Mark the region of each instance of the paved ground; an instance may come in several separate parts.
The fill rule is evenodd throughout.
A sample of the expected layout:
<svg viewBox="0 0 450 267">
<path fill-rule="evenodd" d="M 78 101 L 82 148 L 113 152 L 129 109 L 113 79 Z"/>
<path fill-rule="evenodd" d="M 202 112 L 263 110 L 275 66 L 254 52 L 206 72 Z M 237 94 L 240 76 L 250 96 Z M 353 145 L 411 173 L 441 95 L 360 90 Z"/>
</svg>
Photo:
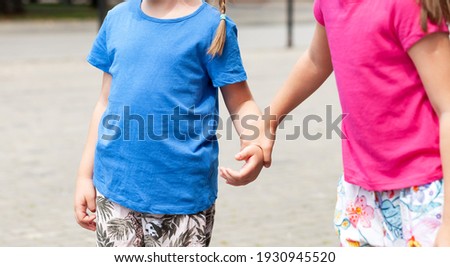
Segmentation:
<svg viewBox="0 0 450 267">
<path fill-rule="evenodd" d="M 18 22 L 12 23 L 2 21 L 0 26 L 0 120 L 4 122 L 0 126 L 0 230 L 0 246 L 94 246 L 94 235 L 78 227 L 73 219 L 72 202 L 75 175 L 86 135 L 90 114 L 99 93 L 101 73 L 88 65 L 84 60 L 96 32 L 96 22 Z M 326 105 L 332 105 L 335 118 L 340 112 L 334 81 L 330 80 L 300 108 L 294 112 L 294 122 L 289 123 L 286 131 L 280 131 L 272 168 L 264 171 L 256 182 L 244 188 L 235 188 L 225 185 L 221 180 L 214 235 L 212 246 L 337 246 L 332 224 L 336 180 L 341 173 L 340 142 L 336 135 L 330 140 L 309 141 L 302 137 L 293 141 L 287 141 L 285 136 L 309 114 L 325 115 Z M 284 49 L 285 29 L 281 23 L 259 25 L 249 22 L 243 9 L 236 7 L 229 12 L 236 15 L 236 20 L 240 25 L 240 40 L 245 64 L 249 74 L 249 81 L 256 99 L 262 108 L 268 104 L 311 38 L 314 25 L 310 16 L 310 5 L 305 5 L 295 14 L 306 14 L 296 29 L 296 48 L 291 50 Z M 232 140 L 221 140 L 221 164 L 237 167 L 232 155 L 238 150 L 238 141 L 235 135 Z M 325 123 L 313 125 L 312 131 L 325 132 Z M 227 113 L 221 104 L 223 117 Z M 265 9 L 266 15 L 274 10 Z"/>
</svg>

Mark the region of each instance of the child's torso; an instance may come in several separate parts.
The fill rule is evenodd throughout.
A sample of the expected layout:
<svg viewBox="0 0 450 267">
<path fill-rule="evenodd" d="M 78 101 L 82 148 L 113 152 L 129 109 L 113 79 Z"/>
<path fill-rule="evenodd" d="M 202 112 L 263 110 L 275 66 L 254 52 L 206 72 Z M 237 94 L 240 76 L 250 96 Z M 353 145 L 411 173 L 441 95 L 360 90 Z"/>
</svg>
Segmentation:
<svg viewBox="0 0 450 267">
<path fill-rule="evenodd" d="M 439 153 L 439 127 L 437 118 L 429 101 L 417 71 L 407 52 L 413 42 L 420 34 L 420 8 L 414 0 L 390 0 L 380 1 L 358 0 L 316 0 L 315 14 L 319 22 L 323 23 L 326 29 L 329 45 L 343 112 L 348 114 L 342 126 L 347 139 L 343 140 L 344 167 L 347 180 L 372 190 L 382 190 L 406 187 L 427 182 L 442 177 L 442 172 Z"/>
</svg>

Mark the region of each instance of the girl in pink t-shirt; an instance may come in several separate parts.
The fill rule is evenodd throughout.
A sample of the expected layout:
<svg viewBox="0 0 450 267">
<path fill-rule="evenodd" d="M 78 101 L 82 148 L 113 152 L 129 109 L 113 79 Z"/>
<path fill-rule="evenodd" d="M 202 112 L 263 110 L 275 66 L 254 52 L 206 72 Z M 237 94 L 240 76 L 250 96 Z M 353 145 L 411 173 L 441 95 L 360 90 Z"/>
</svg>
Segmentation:
<svg viewBox="0 0 450 267">
<path fill-rule="evenodd" d="M 271 104 L 271 113 L 279 119 L 266 123 L 273 134 L 284 114 L 288 114 L 321 86 L 334 70 L 343 112 L 348 115 L 341 126 L 345 137 L 342 141 L 344 169 L 344 175 L 339 183 L 335 224 L 342 246 L 450 246 L 450 44 L 446 22 L 450 21 L 449 1 L 425 0 L 394 0 L 380 1 L 358 0 L 315 0 L 314 12 L 317 24 L 311 45 L 295 66 L 290 76 Z M 266 155 L 270 155 L 273 142 L 268 138 L 264 146 Z"/>
</svg>

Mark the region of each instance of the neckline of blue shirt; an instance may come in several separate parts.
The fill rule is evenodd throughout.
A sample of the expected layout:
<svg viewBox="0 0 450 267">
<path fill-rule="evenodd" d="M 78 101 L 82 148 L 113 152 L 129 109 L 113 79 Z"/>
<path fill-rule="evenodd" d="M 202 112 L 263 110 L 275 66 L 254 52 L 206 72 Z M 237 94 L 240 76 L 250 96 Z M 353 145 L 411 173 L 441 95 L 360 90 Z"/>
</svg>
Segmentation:
<svg viewBox="0 0 450 267">
<path fill-rule="evenodd" d="M 142 1 L 143 0 L 139 0 L 135 1 L 138 3 L 137 6 L 138 12 L 141 16 L 142 17 L 147 20 L 159 23 L 173 23 L 180 22 L 195 16 L 199 13 L 205 8 L 207 4 L 204 0 L 202 0 L 202 4 L 192 13 L 182 17 L 167 19 L 163 19 L 150 16 L 144 13 L 141 7 Z"/>
</svg>

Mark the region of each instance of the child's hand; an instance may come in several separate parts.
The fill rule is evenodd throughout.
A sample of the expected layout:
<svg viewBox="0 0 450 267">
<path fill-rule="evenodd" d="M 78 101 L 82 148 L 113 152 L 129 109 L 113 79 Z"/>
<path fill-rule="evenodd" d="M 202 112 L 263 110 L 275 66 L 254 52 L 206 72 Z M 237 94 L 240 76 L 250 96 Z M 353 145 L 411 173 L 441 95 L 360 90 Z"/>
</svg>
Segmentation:
<svg viewBox="0 0 450 267">
<path fill-rule="evenodd" d="M 241 139 L 241 148 L 244 148 L 248 146 L 253 144 L 258 146 L 262 149 L 264 158 L 263 159 L 263 163 L 264 167 L 269 168 L 272 163 L 272 153 L 275 142 L 276 136 L 276 127 L 273 121 L 264 121 L 259 127 L 259 135 L 256 140 L 252 139 L 251 140 Z"/>
<path fill-rule="evenodd" d="M 264 131 L 264 136 L 260 138 L 259 142 L 263 151 L 264 155 L 264 167 L 268 168 L 271 166 L 272 162 L 272 153 L 275 141 L 275 137 L 274 130 L 272 130 L 265 128 Z"/>
<path fill-rule="evenodd" d="M 96 192 L 95 188 L 93 184 L 92 178 L 79 177 L 77 180 L 74 205 L 75 213 L 76 220 L 78 224 L 84 228 L 92 231 L 96 231 L 96 224 L 94 220 L 96 218 L 95 214 L 88 214 L 87 209 L 93 213 L 95 213 L 96 209 Z"/>
<path fill-rule="evenodd" d="M 246 163 L 243 166 L 240 171 L 236 171 L 229 168 L 220 167 L 220 176 L 224 178 L 229 185 L 239 186 L 246 185 L 252 182 L 256 179 L 260 172 L 263 166 L 264 157 L 261 147 L 257 145 L 252 144 L 247 146 L 240 152 L 234 158 L 239 161 L 245 160 Z"/>
</svg>

